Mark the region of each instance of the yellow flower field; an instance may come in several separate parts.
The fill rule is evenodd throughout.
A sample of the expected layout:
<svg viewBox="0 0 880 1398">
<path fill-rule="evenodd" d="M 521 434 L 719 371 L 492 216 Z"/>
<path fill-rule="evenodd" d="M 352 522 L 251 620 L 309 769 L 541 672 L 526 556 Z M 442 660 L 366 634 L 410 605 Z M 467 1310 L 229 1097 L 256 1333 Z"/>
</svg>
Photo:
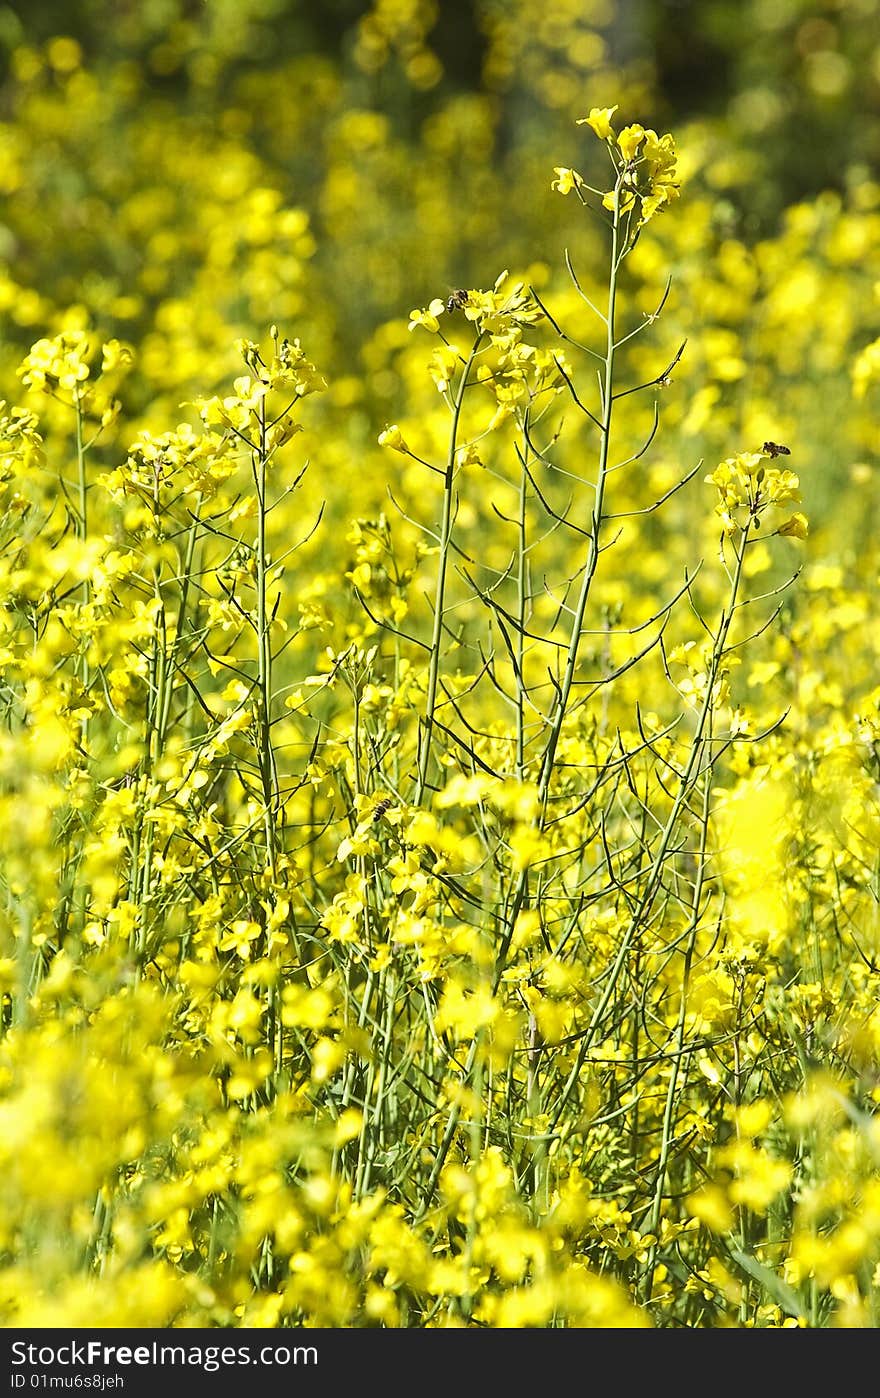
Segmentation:
<svg viewBox="0 0 880 1398">
<path fill-rule="evenodd" d="M 473 1 L 469 45 L 433 0 L 328 6 L 266 0 L 124 7 L 108 26 L 94 0 L 53 3 L 41 18 L 0 13 L 5 72 L 0 120 L 0 992 L 0 1314 L 5 1327 L 806 1328 L 880 1325 L 880 629 L 876 626 L 880 362 L 880 119 L 844 120 L 880 82 L 880 52 L 859 56 L 879 1 L 711 2 L 694 40 L 731 88 L 723 114 L 702 87 L 686 104 L 670 35 L 629 46 L 614 0 Z"/>
</svg>

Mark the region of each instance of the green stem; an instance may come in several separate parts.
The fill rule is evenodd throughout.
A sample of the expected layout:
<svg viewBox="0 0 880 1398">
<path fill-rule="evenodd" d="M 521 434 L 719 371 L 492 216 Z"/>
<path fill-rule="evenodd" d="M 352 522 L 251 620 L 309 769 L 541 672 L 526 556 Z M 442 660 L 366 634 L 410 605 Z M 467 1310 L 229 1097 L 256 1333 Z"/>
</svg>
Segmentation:
<svg viewBox="0 0 880 1398">
<path fill-rule="evenodd" d="M 453 404 L 453 416 L 445 474 L 439 548 L 439 560 L 426 703 L 418 762 L 418 773 L 414 802 L 417 807 L 420 803 L 427 783 L 436 707 L 445 605 L 446 584 L 452 527 L 454 487 L 458 432 L 462 408 L 470 371 L 483 339 L 481 334 L 476 338 L 462 372 Z"/>
<path fill-rule="evenodd" d="M 174 673 L 176 669 L 178 656 L 182 647 L 184 622 L 186 618 L 196 548 L 199 532 L 200 496 L 193 513 L 192 524 L 188 532 L 186 552 L 183 561 L 180 598 L 174 641 L 171 647 L 167 666 L 168 676 L 161 699 L 156 725 L 157 739 L 159 750 L 163 749 L 169 722 L 174 689 Z"/>
<path fill-rule="evenodd" d="M 259 409 L 259 445 L 253 456 L 253 470 L 257 499 L 256 565 L 258 668 L 257 684 L 258 700 L 257 710 L 258 760 L 263 791 L 265 841 L 267 861 L 275 878 L 277 870 L 277 849 L 276 826 L 278 807 L 278 779 L 271 733 L 272 675 L 271 621 L 267 608 L 267 582 L 268 564 L 266 540 L 268 453 L 266 414 L 266 399 L 261 397 Z"/>
<path fill-rule="evenodd" d="M 613 215 L 611 255 L 606 323 L 607 331 L 599 461 L 587 557 L 571 632 L 564 675 L 542 761 L 538 786 L 540 815 L 538 828 L 543 829 L 555 756 L 568 706 L 578 658 L 587 603 L 599 556 L 599 543 L 608 468 L 613 401 L 615 350 L 615 317 L 619 268 L 627 249 L 620 251 L 621 214 L 619 193 L 623 176 L 618 177 Z M 493 990 L 500 984 L 517 919 L 524 905 L 529 885 L 529 873 L 527 868 L 518 877 L 496 963 Z M 450 1114 L 418 1215 L 422 1216 L 428 1207 L 457 1128 L 461 1109 L 456 1104 Z M 462 1082 L 468 1082 L 476 1060 L 477 1043 L 474 1039 L 461 1075 Z M 438 642 L 432 649 L 432 675 L 439 644 L 440 623 L 438 590 L 438 611 L 435 615 L 435 636 Z M 447 472 L 447 490 L 444 500 L 444 521 L 447 516 L 451 494 L 451 465 Z M 462 377 L 457 403 L 459 407 L 468 371 Z M 426 752 L 422 753 L 425 763 L 419 773 L 427 771 Z M 424 778 L 420 774 L 419 795 L 424 785 Z M 450 462 L 454 462 L 454 444 L 450 451 Z M 468 368 L 476 351 L 475 345 Z"/>
<path fill-rule="evenodd" d="M 355 1198 L 360 1198 L 369 1193 L 376 1161 L 376 1150 L 385 1146 L 386 1091 L 389 1075 L 392 1049 L 396 990 L 392 971 L 387 969 L 382 972 L 379 994 L 385 1005 L 385 1013 L 381 1054 L 377 1077 L 371 1064 L 369 1081 L 364 1103 L 364 1122 L 361 1140 L 362 1146 L 366 1137 L 366 1150 L 361 1163 L 359 1159 L 357 1182 L 355 1186 Z"/>
<path fill-rule="evenodd" d="M 602 392 L 599 459 L 586 559 L 572 626 L 564 671 L 546 744 L 542 757 L 538 782 L 539 830 L 544 828 L 556 753 L 569 705 L 579 654 L 587 605 L 600 553 L 600 541 L 609 459 L 614 391 L 616 299 L 619 268 L 627 250 L 620 251 L 621 212 L 620 207 L 621 174 L 616 185 L 612 227 L 612 237 L 606 320 L 606 346 Z M 501 980 L 517 919 L 524 905 L 528 884 L 528 870 L 521 873 L 515 886 L 506 928 L 497 961 L 496 984 Z"/>
<path fill-rule="evenodd" d="M 528 586 L 526 516 L 529 448 L 528 416 L 526 416 L 523 426 L 523 460 L 520 480 L 517 547 L 518 552 L 517 569 L 517 601 L 516 664 L 518 673 L 516 677 L 516 763 L 517 779 L 522 783 L 525 775 L 525 714 L 524 710 L 525 690 L 524 664 L 525 648 L 525 630 L 527 614 L 527 590 Z"/>
<path fill-rule="evenodd" d="M 79 393 L 75 397 L 75 432 L 78 478 L 79 508 L 79 536 L 83 541 L 88 537 L 88 512 L 85 452 L 83 437 L 83 416 Z M 88 581 L 84 585 L 86 601 L 88 599 Z"/>
<path fill-rule="evenodd" d="M 555 1129 L 607 1010 L 634 939 L 643 925 L 657 892 L 671 841 L 685 803 L 691 792 L 694 773 L 703 750 L 703 738 L 714 701 L 714 693 L 730 627 L 736 608 L 744 558 L 752 523 L 751 517 L 741 535 L 729 597 L 720 621 L 707 674 L 706 690 L 688 760 L 683 772 L 641 897 L 636 905 L 612 966 L 606 979 L 606 985 L 581 1044 L 579 1052 L 561 1095 L 552 1124 Z"/>
<path fill-rule="evenodd" d="M 692 917 L 688 928 L 680 995 L 680 1002 L 669 1082 L 664 1109 L 661 1144 L 648 1231 L 656 1236 L 659 1231 L 671 1149 L 680 1094 L 679 1085 L 684 1057 L 688 994 L 692 964 L 700 922 L 700 907 L 706 874 L 708 834 L 711 792 L 711 766 L 705 769 L 703 800 L 701 816 L 701 838 L 694 891 Z M 645 1266 L 643 1297 L 646 1304 L 651 1300 L 657 1256 L 657 1245 L 652 1244 Z"/>
<path fill-rule="evenodd" d="M 74 400 L 75 416 L 75 442 L 77 462 L 78 486 L 78 502 L 79 518 L 77 524 L 77 535 L 84 545 L 88 537 L 88 488 L 86 474 L 86 454 L 83 436 L 83 413 L 79 392 L 76 391 Z M 81 657 L 83 691 L 87 693 L 91 683 L 91 676 L 86 650 Z M 87 607 L 91 599 L 91 586 L 87 575 L 82 582 L 82 606 Z M 82 720 L 81 741 L 85 748 L 88 735 L 88 716 Z"/>
</svg>

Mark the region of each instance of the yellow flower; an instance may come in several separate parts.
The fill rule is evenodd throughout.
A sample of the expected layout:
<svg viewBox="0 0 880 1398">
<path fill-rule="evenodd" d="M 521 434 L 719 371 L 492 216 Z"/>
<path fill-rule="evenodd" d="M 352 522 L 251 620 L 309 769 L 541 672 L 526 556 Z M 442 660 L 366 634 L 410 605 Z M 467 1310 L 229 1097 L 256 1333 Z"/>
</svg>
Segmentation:
<svg viewBox="0 0 880 1398">
<path fill-rule="evenodd" d="M 788 520 L 779 527 L 778 533 L 783 536 L 805 540 L 808 535 L 808 520 L 802 512 L 795 512 Z"/>
<path fill-rule="evenodd" d="M 438 298 L 434 298 L 426 310 L 414 309 L 410 314 L 408 329 L 412 331 L 415 327 L 420 325 L 432 333 L 437 333 L 439 329 L 439 323 L 438 318 L 445 310 L 444 302 Z"/>
<path fill-rule="evenodd" d="M 93 348 L 88 337 L 83 330 L 70 330 L 61 333 L 53 339 L 41 339 L 35 343 L 17 371 L 25 386 L 52 394 L 59 389 L 79 395 L 81 391 L 80 385 L 89 378 L 91 370 L 89 359 Z"/>
<path fill-rule="evenodd" d="M 461 1039 L 471 1040 L 479 1029 L 493 1024 L 503 1012 L 500 1002 L 494 997 L 490 988 L 486 986 L 479 986 L 472 990 L 456 981 L 448 980 L 445 985 L 435 1020 L 435 1027 L 439 1033 L 453 1029 Z"/>
<path fill-rule="evenodd" d="M 313 363 L 306 358 L 299 339 L 290 340 L 284 337 L 278 346 L 269 371 L 270 386 L 282 392 L 291 389 L 298 398 L 326 388 L 326 383 Z"/>
<path fill-rule="evenodd" d="M 599 138 L 604 140 L 611 138 L 614 134 L 611 122 L 612 115 L 618 110 L 618 105 L 608 108 L 601 109 L 593 107 L 588 116 L 577 121 L 578 125 L 586 124 L 590 126 Z"/>
<path fill-rule="evenodd" d="M 626 213 L 634 204 L 635 198 L 632 192 L 619 189 L 614 189 L 605 194 L 602 201 L 603 207 L 613 212 L 616 206 L 621 214 Z"/>
<path fill-rule="evenodd" d="M 474 443 L 459 449 L 456 454 L 456 465 L 460 468 L 470 465 L 482 466 L 483 462 Z"/>
<path fill-rule="evenodd" d="M 448 391 L 451 381 L 459 362 L 459 354 L 454 348 L 442 343 L 434 350 L 429 367 L 429 373 L 439 392 L 444 393 Z"/>
<path fill-rule="evenodd" d="M 617 143 L 624 161 L 628 162 L 634 159 L 639 148 L 646 135 L 645 129 L 639 124 L 634 124 L 622 129 L 617 138 Z"/>
<path fill-rule="evenodd" d="M 378 445 L 405 453 L 408 453 L 409 449 L 397 424 L 392 424 L 385 428 L 380 434 L 378 438 Z"/>
<path fill-rule="evenodd" d="M 551 184 L 551 189 L 557 190 L 560 194 L 566 195 L 574 190 L 578 190 L 583 187 L 584 181 L 576 170 L 565 167 L 554 167 L 557 178 Z"/>
<path fill-rule="evenodd" d="M 134 363 L 134 354 L 132 348 L 116 339 L 112 339 L 103 344 L 101 370 L 102 374 L 112 373 L 120 369 L 127 369 Z"/>
<path fill-rule="evenodd" d="M 735 464 L 745 475 L 750 477 L 754 476 L 761 467 L 763 462 L 768 459 L 767 454 L 760 452 L 741 452 L 733 459 Z"/>
<path fill-rule="evenodd" d="M 858 399 L 864 398 L 870 384 L 880 378 L 880 337 L 866 346 L 859 354 L 854 363 L 852 371 L 854 396 Z"/>
</svg>

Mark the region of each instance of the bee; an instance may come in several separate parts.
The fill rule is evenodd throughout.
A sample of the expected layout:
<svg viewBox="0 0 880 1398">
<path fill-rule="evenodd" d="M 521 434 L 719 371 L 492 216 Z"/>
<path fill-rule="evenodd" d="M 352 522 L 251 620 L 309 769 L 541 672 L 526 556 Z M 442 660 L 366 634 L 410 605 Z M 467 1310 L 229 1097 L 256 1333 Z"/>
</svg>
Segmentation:
<svg viewBox="0 0 880 1398">
<path fill-rule="evenodd" d="M 394 798 L 387 797 L 380 800 L 372 812 L 372 821 L 376 822 L 380 820 L 394 804 Z"/>
<path fill-rule="evenodd" d="M 446 303 L 447 311 L 451 313 L 456 310 L 461 309 L 467 304 L 469 299 L 467 290 L 459 289 L 453 291 L 449 296 Z"/>
<path fill-rule="evenodd" d="M 791 455 L 790 447 L 775 443 L 771 441 L 766 441 L 763 447 L 763 451 L 768 454 L 773 458 L 775 458 L 781 455 L 787 456 Z"/>
</svg>

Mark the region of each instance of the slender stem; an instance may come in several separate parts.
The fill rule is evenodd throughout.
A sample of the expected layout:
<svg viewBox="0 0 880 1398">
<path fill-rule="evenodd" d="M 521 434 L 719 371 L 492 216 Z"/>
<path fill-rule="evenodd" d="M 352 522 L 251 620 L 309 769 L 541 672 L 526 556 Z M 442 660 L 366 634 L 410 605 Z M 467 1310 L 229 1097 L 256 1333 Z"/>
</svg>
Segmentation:
<svg viewBox="0 0 880 1398">
<path fill-rule="evenodd" d="M 676 1110 L 682 1092 L 679 1086 L 682 1073 L 687 1074 L 684 1049 L 691 968 L 700 924 L 700 907 L 706 878 L 708 834 L 712 786 L 712 766 L 707 764 L 704 768 L 704 787 L 700 826 L 701 834 L 691 918 L 687 933 L 675 1043 L 664 1110 L 661 1144 L 648 1231 L 657 1237 L 661 1221 L 662 1208 L 676 1117 Z M 646 1304 L 650 1303 L 656 1266 L 657 1248 L 656 1243 L 651 1246 L 646 1262 L 642 1295 Z"/>
<path fill-rule="evenodd" d="M 620 204 L 621 172 L 615 189 L 606 322 L 606 349 L 602 387 L 602 412 L 598 469 L 585 563 L 571 630 L 564 672 L 558 692 L 548 737 L 541 761 L 538 785 L 539 829 L 544 827 L 556 753 L 567 712 L 578 661 L 587 605 L 598 561 L 608 469 L 614 396 L 615 326 L 618 272 L 627 248 L 620 250 Z M 528 883 L 528 870 L 520 874 L 514 890 L 505 932 L 496 965 L 496 984 L 500 981 L 518 916 L 524 905 Z"/>
<path fill-rule="evenodd" d="M 78 388 L 74 396 L 75 419 L 75 444 L 77 461 L 79 518 L 77 522 L 77 535 L 84 544 L 88 537 L 88 488 L 86 474 L 86 453 L 83 434 L 83 410 Z M 86 649 L 81 658 L 83 691 L 87 692 L 90 688 L 91 678 L 90 669 Z M 82 606 L 87 607 L 91 598 L 91 584 L 87 575 L 82 582 Z M 85 748 L 88 735 L 88 715 L 82 719 L 81 740 Z"/>
<path fill-rule="evenodd" d="M 515 678 L 516 686 L 516 769 L 518 781 L 523 781 L 525 774 L 525 716 L 524 709 L 525 687 L 524 667 L 525 651 L 525 629 L 527 618 L 528 561 L 527 546 L 527 497 L 529 446 L 528 417 L 526 416 L 523 433 L 523 460 L 520 479 L 517 548 L 517 599 L 516 662 L 518 674 Z"/>
<path fill-rule="evenodd" d="M 80 397 L 78 391 L 75 396 L 75 434 L 78 476 L 79 536 L 82 540 L 86 540 L 88 533 L 88 490 L 86 478 L 86 467 L 83 434 L 83 415 Z M 84 585 L 86 602 L 88 599 L 88 581 Z"/>
<path fill-rule="evenodd" d="M 258 665 L 257 688 L 258 698 L 256 719 L 259 767 L 263 792 L 265 845 L 267 861 L 275 878 L 277 855 L 276 825 L 278 810 L 278 778 L 271 733 L 272 673 L 271 621 L 267 610 L 267 585 L 268 563 L 266 536 L 268 457 L 266 402 L 265 396 L 260 398 L 258 448 L 253 455 L 253 470 L 257 499 L 256 576 Z"/>
<path fill-rule="evenodd" d="M 159 750 L 163 748 L 169 722 L 174 689 L 174 673 L 183 638 L 183 630 L 188 607 L 189 596 L 194 569 L 195 551 L 199 534 L 199 514 L 200 504 L 197 502 L 191 526 L 188 532 L 187 543 L 182 569 L 180 597 L 174 638 L 168 659 L 168 677 L 158 715 L 156 727 Z"/>
<path fill-rule="evenodd" d="M 361 1198 L 370 1191 L 377 1150 L 385 1146 L 385 1119 L 387 1110 L 386 1093 L 393 1042 L 394 1017 L 396 993 L 393 972 L 387 968 L 381 972 L 379 994 L 385 1005 L 385 1016 L 382 1028 L 383 1041 L 378 1069 L 371 1062 L 364 1104 L 364 1115 L 355 1185 L 355 1198 Z"/>
<path fill-rule="evenodd" d="M 414 1221 L 418 1222 L 430 1208 L 435 1190 L 453 1140 L 457 1131 L 461 1114 L 461 1105 L 457 1101 L 450 1112 L 445 1130 L 432 1167 L 430 1176 L 414 1215 Z M 470 1077 L 477 1059 L 478 1047 L 478 1037 L 472 1040 L 461 1074 L 461 1082 L 466 1083 Z"/>
<path fill-rule="evenodd" d="M 677 791 L 641 896 L 633 911 L 632 916 L 606 980 L 605 988 L 581 1043 L 580 1049 L 558 1102 L 552 1126 L 557 1124 L 602 1022 L 634 939 L 645 920 L 657 893 L 673 834 L 678 824 L 682 809 L 691 791 L 694 773 L 703 750 L 703 738 L 714 701 L 714 693 L 730 627 L 735 612 L 744 559 L 752 523 L 750 519 L 741 534 L 729 596 L 720 620 L 706 677 L 706 690 L 688 760 L 680 778 Z"/>
<path fill-rule="evenodd" d="M 446 584 L 452 527 L 454 486 L 458 432 L 462 408 L 470 371 L 483 339 L 482 333 L 476 338 L 462 372 L 453 404 L 453 416 L 445 474 L 439 548 L 438 578 L 435 599 L 426 705 L 420 747 L 414 804 L 419 806 L 427 784 L 437 696 L 445 605 Z"/>
<path fill-rule="evenodd" d="M 598 469 L 588 544 L 588 552 L 573 622 L 565 667 L 550 732 L 542 760 L 539 783 L 539 793 L 542 809 L 546 806 L 559 739 L 567 712 L 578 659 L 587 604 L 598 561 L 608 468 L 614 395 L 615 339 L 615 321 L 618 273 L 622 259 L 619 254 L 620 220 L 620 176 L 615 191 L 612 231 L 612 241 L 606 324 L 607 340 L 603 379 L 601 433 Z"/>
<path fill-rule="evenodd" d="M 567 711 L 579 653 L 587 604 L 599 556 L 599 544 L 608 467 L 612 416 L 615 354 L 615 317 L 618 274 L 623 255 L 620 249 L 620 201 L 621 173 L 618 178 L 613 216 L 606 326 L 607 335 L 604 367 L 600 453 L 587 556 L 571 632 L 564 675 L 559 691 L 550 732 L 542 759 L 538 787 L 540 816 L 539 827 L 543 829 L 556 751 Z M 518 876 L 495 966 L 493 990 L 500 984 L 517 919 L 524 905 L 529 885 L 529 872 L 526 868 Z M 450 1114 L 419 1212 L 419 1218 L 428 1207 L 458 1126 L 460 1107 L 456 1104 Z M 477 1045 L 474 1039 L 462 1071 L 462 1082 L 469 1079 L 476 1061 Z M 432 673 L 439 642 L 439 592 L 438 588 L 438 611 L 435 615 L 436 646 L 432 648 Z M 446 505 L 451 493 L 451 477 L 448 469 Z M 459 390 L 459 405 L 467 374 L 465 370 Z M 425 782 L 420 775 L 419 794 Z M 445 553 L 441 548 L 441 568 Z M 454 448 L 449 459 L 454 461 Z M 448 536 L 444 538 L 448 550 Z"/>
</svg>

